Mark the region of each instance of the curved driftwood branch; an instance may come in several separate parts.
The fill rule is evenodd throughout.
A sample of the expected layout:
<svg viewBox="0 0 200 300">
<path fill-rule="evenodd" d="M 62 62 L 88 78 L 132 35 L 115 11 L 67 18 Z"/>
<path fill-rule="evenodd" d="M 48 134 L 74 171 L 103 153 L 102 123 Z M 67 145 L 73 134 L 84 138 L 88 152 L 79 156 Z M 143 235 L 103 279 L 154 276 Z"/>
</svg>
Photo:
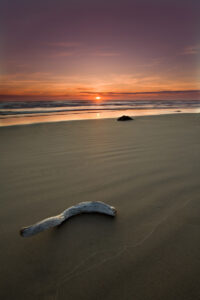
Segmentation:
<svg viewBox="0 0 200 300">
<path fill-rule="evenodd" d="M 71 217 L 82 213 L 99 213 L 108 215 L 113 216 L 115 216 L 116 212 L 115 208 L 103 202 L 98 201 L 96 202 L 83 202 L 69 208 L 65 210 L 60 214 L 59 215 L 48 218 L 45 219 L 33 225 L 26 227 L 25 227 L 20 230 L 20 234 L 24 237 L 28 237 L 36 234 L 52 227 L 58 226 L 59 225 L 66 220 Z"/>
</svg>

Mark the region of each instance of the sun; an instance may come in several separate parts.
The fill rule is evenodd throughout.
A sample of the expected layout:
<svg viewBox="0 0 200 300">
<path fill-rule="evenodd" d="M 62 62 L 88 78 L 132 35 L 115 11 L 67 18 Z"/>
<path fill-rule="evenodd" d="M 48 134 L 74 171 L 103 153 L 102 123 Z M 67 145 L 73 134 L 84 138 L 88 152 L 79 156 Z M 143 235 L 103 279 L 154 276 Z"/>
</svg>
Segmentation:
<svg viewBox="0 0 200 300">
<path fill-rule="evenodd" d="M 102 97 L 98 96 L 97 95 L 96 100 L 100 100 L 101 98 Z"/>
</svg>

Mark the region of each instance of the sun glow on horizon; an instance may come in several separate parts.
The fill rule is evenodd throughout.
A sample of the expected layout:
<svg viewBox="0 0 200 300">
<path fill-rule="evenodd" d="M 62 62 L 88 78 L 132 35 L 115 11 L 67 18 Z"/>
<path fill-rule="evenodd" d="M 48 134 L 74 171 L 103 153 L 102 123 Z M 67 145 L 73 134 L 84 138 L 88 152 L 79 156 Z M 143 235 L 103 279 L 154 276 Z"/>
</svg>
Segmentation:
<svg viewBox="0 0 200 300">
<path fill-rule="evenodd" d="M 101 98 L 102 97 L 98 96 L 97 95 L 96 100 L 100 100 Z"/>
</svg>

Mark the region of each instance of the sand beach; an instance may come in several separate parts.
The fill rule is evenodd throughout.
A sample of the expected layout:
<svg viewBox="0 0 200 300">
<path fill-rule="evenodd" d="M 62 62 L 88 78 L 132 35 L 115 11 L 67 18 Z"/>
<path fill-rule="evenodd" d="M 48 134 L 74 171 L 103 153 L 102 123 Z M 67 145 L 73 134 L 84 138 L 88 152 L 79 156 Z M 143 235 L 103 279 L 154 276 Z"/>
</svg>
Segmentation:
<svg viewBox="0 0 200 300">
<path fill-rule="evenodd" d="M 0 180 L 1 184 L 0 203 L 1 237 L 0 260 L 0 298 L 5 300 L 20 299 L 28 299 L 109 300 L 113 299 L 156 300 L 186 300 L 200 299 L 200 201 L 200 114 L 176 114 L 172 115 L 137 117 L 131 122 L 118 122 L 114 119 L 88 120 L 19 126 L 0 127 Z M 29 238 L 24 238 L 19 235 L 20 228 L 61 212 L 65 209 L 82 201 L 103 201 L 117 208 L 116 218 L 96 214 L 73 217 L 62 225 Z"/>
</svg>

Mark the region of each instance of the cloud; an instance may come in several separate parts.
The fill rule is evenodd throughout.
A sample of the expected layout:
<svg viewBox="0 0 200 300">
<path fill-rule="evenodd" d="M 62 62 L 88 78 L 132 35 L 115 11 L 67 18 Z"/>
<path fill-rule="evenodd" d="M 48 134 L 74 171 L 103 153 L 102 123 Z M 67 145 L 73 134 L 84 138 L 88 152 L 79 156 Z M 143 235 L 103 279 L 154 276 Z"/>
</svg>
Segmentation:
<svg viewBox="0 0 200 300">
<path fill-rule="evenodd" d="M 94 56 L 107 57 L 111 57 L 120 56 L 120 53 L 114 52 L 94 52 L 93 54 Z"/>
<path fill-rule="evenodd" d="M 79 47 L 84 44 L 80 43 L 81 42 L 53 42 L 51 43 L 47 43 L 47 45 L 55 47 L 71 48 L 74 47 L 72 48 L 76 47 Z"/>
<path fill-rule="evenodd" d="M 111 95 L 109 96 L 116 95 L 152 95 L 156 94 L 160 95 L 165 94 L 180 94 L 191 93 L 195 93 L 200 95 L 200 90 L 174 90 L 176 91 L 171 90 L 168 90 L 164 91 L 159 91 L 141 92 L 102 92 L 98 94 L 105 95 Z M 96 95 L 96 92 L 86 91 L 80 91 L 80 93 L 85 94 Z"/>
<path fill-rule="evenodd" d="M 120 56 L 120 53 L 112 50 L 110 47 L 102 47 L 104 48 L 103 50 L 101 46 L 97 47 L 89 46 L 83 43 L 79 42 L 50 42 L 45 44 L 52 47 L 48 50 L 55 52 L 49 56 L 54 57 L 62 57 L 76 55 L 82 55 L 102 57 L 111 57 Z"/>
<path fill-rule="evenodd" d="M 107 99 L 123 99 L 117 97 L 127 96 L 123 98 L 126 99 L 134 100 L 155 99 L 164 100 L 168 99 L 173 100 L 178 99 L 182 100 L 183 99 L 189 99 L 188 96 L 192 100 L 200 100 L 200 90 L 174 90 L 176 91 L 168 90 L 164 91 L 142 92 L 97 92 L 88 90 L 88 91 L 83 90 L 77 91 L 79 87 L 72 91 L 72 90 L 64 88 L 60 90 L 54 91 L 46 90 L 48 91 L 40 91 L 40 89 L 34 90 L 30 89 L 23 91 L 13 91 L 13 93 L 6 91 L 0 94 L 0 101 L 19 100 L 17 99 L 26 100 L 63 100 L 72 99 L 76 100 L 85 99 L 93 99 L 97 94 L 103 97 L 107 97 Z M 129 98 L 128 96 L 135 96 L 137 97 Z"/>
<path fill-rule="evenodd" d="M 49 57 L 67 57 L 72 56 L 77 52 L 73 51 L 64 51 L 60 52 L 57 52 L 49 55 Z"/>
<path fill-rule="evenodd" d="M 45 44 L 48 45 L 48 49 L 50 54 L 46 55 L 49 57 L 54 58 L 64 57 L 68 57 L 72 56 L 77 55 L 80 50 L 80 49 L 83 45 L 82 43 L 78 42 L 51 42 Z M 50 45 L 50 49 L 49 47 Z"/>
<path fill-rule="evenodd" d="M 192 55 L 200 53 L 200 45 L 197 45 L 193 46 L 189 46 L 185 48 L 181 54 L 184 55 Z"/>
</svg>

